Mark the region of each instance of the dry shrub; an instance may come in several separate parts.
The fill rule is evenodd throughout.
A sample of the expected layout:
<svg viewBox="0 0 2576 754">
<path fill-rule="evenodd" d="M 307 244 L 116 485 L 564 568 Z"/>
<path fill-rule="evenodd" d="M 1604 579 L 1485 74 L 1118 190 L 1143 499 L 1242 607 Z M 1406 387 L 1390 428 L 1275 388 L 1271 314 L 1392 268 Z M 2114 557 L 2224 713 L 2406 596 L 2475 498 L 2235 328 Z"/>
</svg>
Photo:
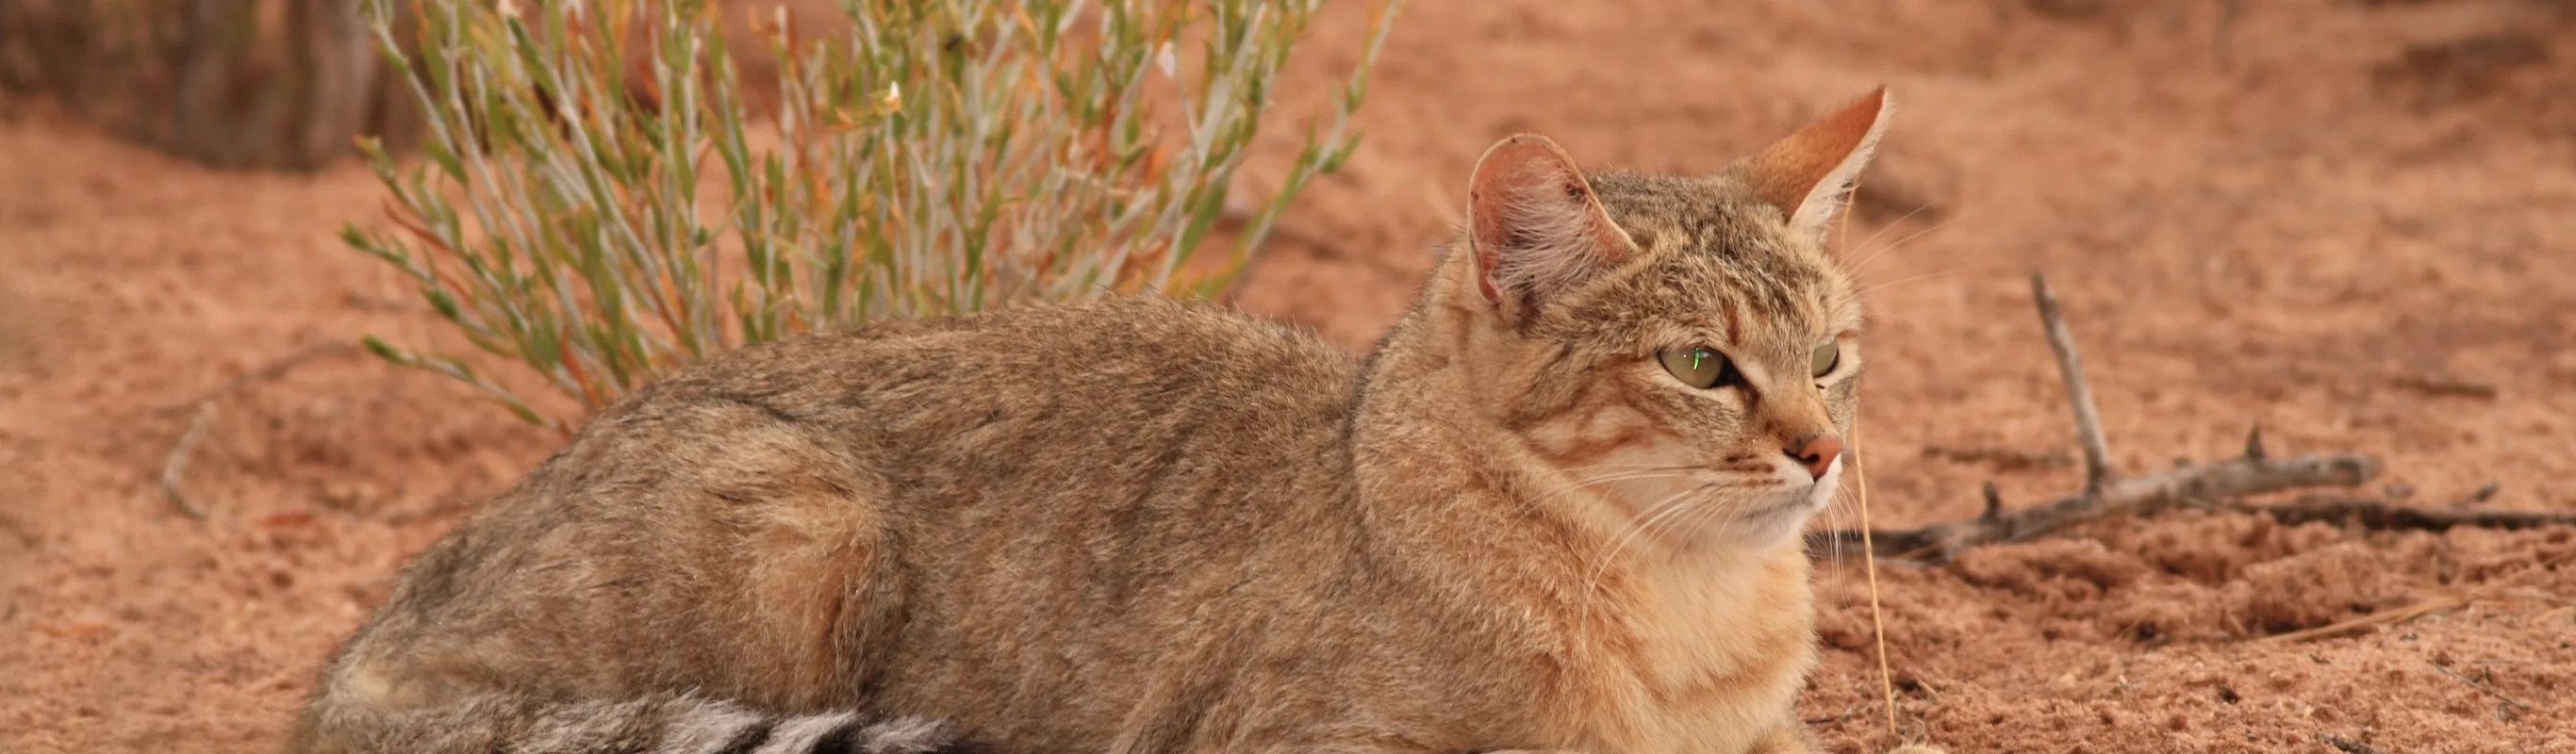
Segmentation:
<svg viewBox="0 0 2576 754">
<path fill-rule="evenodd" d="M 1320 0 L 1128 0 L 1095 4 L 1041 0 L 845 0 L 831 34 L 814 34 L 783 10 L 761 20 L 775 83 L 742 81 L 717 6 L 700 0 L 599 0 L 577 3 L 425 1 L 399 9 L 379 0 L 376 31 L 388 46 L 406 13 L 420 26 L 418 54 L 388 57 L 415 87 L 427 124 L 420 163 L 402 164 L 370 145 L 398 230 L 349 229 L 347 242 L 400 268 L 477 349 L 522 365 L 592 410 L 675 368 L 742 345 L 890 319 L 967 313 L 1029 301 L 1077 301 L 1122 294 L 1209 295 L 1225 286 L 1309 179 L 1335 168 L 1357 143 L 1348 126 L 1390 17 L 1381 7 L 1367 55 L 1268 196 L 1246 201 L 1233 191 L 1289 55 L 1322 5 Z M 464 379 L 530 422 L 565 426 L 453 354 L 419 353 L 369 338 L 380 356 Z M 1225 215 L 1243 224 L 1211 275 L 1185 265 Z M 752 113 L 775 112 L 773 128 L 754 128 Z"/>
</svg>

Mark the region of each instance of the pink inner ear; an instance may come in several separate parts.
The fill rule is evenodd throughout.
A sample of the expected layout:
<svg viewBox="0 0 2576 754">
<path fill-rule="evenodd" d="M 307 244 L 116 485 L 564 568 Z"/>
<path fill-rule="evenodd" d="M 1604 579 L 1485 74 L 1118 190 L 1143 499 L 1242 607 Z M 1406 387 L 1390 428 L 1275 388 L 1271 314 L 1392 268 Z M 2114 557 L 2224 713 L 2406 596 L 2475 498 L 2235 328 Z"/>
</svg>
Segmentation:
<svg viewBox="0 0 2576 754">
<path fill-rule="evenodd" d="M 1477 250 L 1478 273 L 1477 279 L 1480 292 L 1489 303 L 1500 303 L 1501 296 L 1494 283 L 1495 256 L 1491 253 L 1483 250 Z"/>
<path fill-rule="evenodd" d="M 1556 191 L 1569 193 L 1584 190 L 1577 184 L 1569 186 L 1573 166 L 1552 143 L 1533 135 L 1515 136 L 1493 149 L 1478 166 L 1471 182 L 1471 205 L 1475 237 L 1480 241 L 1496 241 L 1507 237 L 1512 219 L 1534 208 L 1512 206 L 1546 194 L 1529 190 L 1537 184 L 1552 184 Z"/>
<path fill-rule="evenodd" d="M 1509 205 L 1527 195 L 1520 187 L 1536 181 L 1562 181 L 1563 168 L 1549 163 L 1567 162 L 1551 140 L 1535 134 L 1519 134 L 1495 145 L 1480 161 L 1472 177 L 1470 189 L 1470 233 L 1478 264 L 1480 292 L 1491 302 L 1501 302 L 1502 294 L 1495 280 L 1496 265 L 1512 232 L 1510 220 L 1521 213 Z"/>
<path fill-rule="evenodd" d="M 1546 137 L 1525 133 L 1496 144 L 1479 162 L 1470 185 L 1470 230 L 1478 265 L 1480 290 L 1491 302 L 1502 302 L 1507 293 L 1525 296 L 1540 294 L 1548 281 L 1560 281 L 1580 276 L 1582 269 L 1623 255 L 1624 236 L 1608 219 L 1572 159 Z"/>
</svg>

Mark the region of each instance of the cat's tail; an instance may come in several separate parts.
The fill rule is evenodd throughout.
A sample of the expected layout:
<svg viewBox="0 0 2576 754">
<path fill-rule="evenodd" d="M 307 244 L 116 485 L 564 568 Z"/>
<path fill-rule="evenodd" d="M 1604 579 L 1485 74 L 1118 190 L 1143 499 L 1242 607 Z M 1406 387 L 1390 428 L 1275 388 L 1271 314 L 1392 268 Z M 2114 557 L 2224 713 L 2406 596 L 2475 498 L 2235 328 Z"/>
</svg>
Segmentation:
<svg viewBox="0 0 2576 754">
<path fill-rule="evenodd" d="M 660 695 L 621 701 L 557 701 L 495 694 L 478 694 L 430 709 L 392 709 L 366 704 L 333 704 L 326 697 L 309 707 L 288 750 L 302 754 L 365 752 L 563 754 L 946 754 L 970 749 L 954 741 L 942 723 L 920 719 L 872 720 L 851 712 L 805 715 L 768 715 L 735 703 L 689 695 Z"/>
</svg>

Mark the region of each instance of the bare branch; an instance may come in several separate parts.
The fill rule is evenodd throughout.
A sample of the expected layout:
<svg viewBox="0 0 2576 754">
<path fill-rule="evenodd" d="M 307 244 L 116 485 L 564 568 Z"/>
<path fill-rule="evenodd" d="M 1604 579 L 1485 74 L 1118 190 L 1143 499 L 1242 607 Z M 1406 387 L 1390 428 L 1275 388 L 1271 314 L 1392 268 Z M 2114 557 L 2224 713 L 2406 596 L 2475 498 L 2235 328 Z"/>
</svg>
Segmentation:
<svg viewBox="0 0 2576 754">
<path fill-rule="evenodd" d="M 2296 489 L 2326 486 L 2353 487 L 2367 482 L 2379 471 L 2376 459 L 2360 456 L 2306 456 L 2287 459 L 2243 458 L 2113 482 L 2097 495 L 2076 495 L 2024 510 L 1907 530 L 1870 532 L 1870 542 L 1876 556 L 1949 560 L 1967 548 L 1981 545 L 2024 541 L 2079 524 L 2115 515 L 2148 514 L 2193 501 L 2218 501 Z M 1828 551 L 1835 541 L 1856 546 L 1862 539 L 1856 531 L 1819 532 L 1810 537 L 1811 550 Z"/>
<path fill-rule="evenodd" d="M 2097 409 L 2083 372 L 2083 366 L 2062 311 L 2044 275 L 2034 274 L 2032 278 L 2033 295 L 2043 322 L 2046 337 L 2057 358 L 2076 423 L 2078 438 L 2084 453 L 2087 474 L 2085 495 L 2089 497 L 2101 495 L 2114 479 L 2108 452 Z"/>
<path fill-rule="evenodd" d="M 2420 530 L 2439 531 L 2460 526 L 2514 530 L 2557 525 L 2576 526 L 2576 513 L 2408 507 L 2381 500 L 2358 498 L 2312 498 L 2276 505 L 2233 505 L 2228 510 L 2266 514 L 2283 524 L 2318 522 L 2356 525 L 2375 530 Z"/>
<path fill-rule="evenodd" d="M 2259 424 L 2252 428 L 2237 459 L 2122 480 L 2113 473 L 2098 415 L 2064 316 L 2044 276 L 2032 276 L 2033 294 L 2066 385 L 2086 463 L 2087 477 L 2084 491 L 2032 508 L 2006 513 L 1991 479 L 1983 487 L 1984 508 L 1977 518 L 1931 525 L 1919 529 L 1810 532 L 1805 541 L 1814 556 L 1857 550 L 1876 557 L 1949 561 L 1971 546 L 2025 541 L 2083 523 L 2120 515 L 2149 515 L 2184 504 L 2270 516 L 2282 523 L 2330 522 L 2371 528 L 2441 530 L 2456 526 L 2514 529 L 2576 524 L 2576 513 L 2409 508 L 2388 500 L 2310 496 L 2288 504 L 2248 505 L 2241 498 L 2303 488 L 2361 486 L 2378 474 L 2379 462 L 2368 456 L 2335 455 L 2274 459 L 2266 448 Z M 2489 483 L 2468 500 L 2479 503 L 2494 496 L 2497 486 Z M 2318 636 L 2352 627 L 2335 625 L 2301 634 Z M 1926 454 L 1965 459 L 1966 454 L 1927 448 Z"/>
</svg>

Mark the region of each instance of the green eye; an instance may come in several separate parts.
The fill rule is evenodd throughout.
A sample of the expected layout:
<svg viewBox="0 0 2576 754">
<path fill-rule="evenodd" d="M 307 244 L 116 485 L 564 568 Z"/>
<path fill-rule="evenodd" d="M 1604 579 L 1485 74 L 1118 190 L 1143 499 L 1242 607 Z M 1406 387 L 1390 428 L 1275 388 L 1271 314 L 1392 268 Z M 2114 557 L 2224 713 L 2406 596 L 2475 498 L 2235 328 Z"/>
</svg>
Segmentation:
<svg viewBox="0 0 2576 754">
<path fill-rule="evenodd" d="M 1664 349 L 1658 353 L 1659 361 L 1674 378 L 1691 387 L 1705 389 L 1717 386 L 1742 384 L 1743 378 L 1728 358 L 1715 350 L 1703 346 L 1699 347 Z"/>
<path fill-rule="evenodd" d="M 1812 377 L 1821 378 L 1830 373 L 1839 365 L 1840 351 L 1838 340 L 1830 339 L 1816 347 L 1811 356 Z"/>
</svg>

